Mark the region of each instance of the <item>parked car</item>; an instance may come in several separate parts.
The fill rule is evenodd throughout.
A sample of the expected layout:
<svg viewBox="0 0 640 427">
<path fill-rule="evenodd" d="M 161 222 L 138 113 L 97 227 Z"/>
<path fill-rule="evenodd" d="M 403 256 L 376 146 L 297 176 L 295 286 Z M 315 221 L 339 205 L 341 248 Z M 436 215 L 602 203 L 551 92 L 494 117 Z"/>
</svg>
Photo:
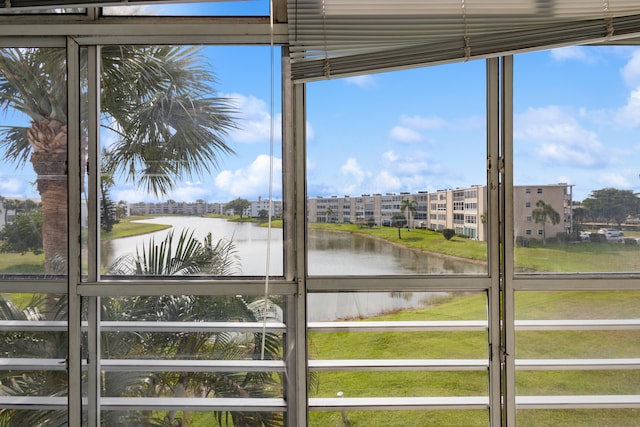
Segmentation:
<svg viewBox="0 0 640 427">
<path fill-rule="evenodd" d="M 602 228 L 597 232 L 606 236 L 607 241 L 619 242 L 623 242 L 624 240 L 624 233 L 620 230 L 613 228 Z"/>
<path fill-rule="evenodd" d="M 583 241 L 590 241 L 590 232 L 583 231 L 579 233 L 580 240 Z"/>
</svg>

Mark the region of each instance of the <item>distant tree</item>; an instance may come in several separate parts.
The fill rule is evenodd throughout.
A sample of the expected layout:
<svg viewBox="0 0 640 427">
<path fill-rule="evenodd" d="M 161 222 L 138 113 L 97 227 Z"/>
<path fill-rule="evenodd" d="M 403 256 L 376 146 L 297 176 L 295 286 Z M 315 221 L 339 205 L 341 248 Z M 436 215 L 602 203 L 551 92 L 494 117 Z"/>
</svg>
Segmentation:
<svg viewBox="0 0 640 427">
<path fill-rule="evenodd" d="M 334 213 L 333 209 L 330 207 L 328 207 L 325 212 L 325 222 L 329 223 L 332 216 Z"/>
<path fill-rule="evenodd" d="M 6 224 L 8 221 L 8 214 L 11 210 L 15 212 L 18 208 L 20 204 L 20 201 L 15 199 L 11 199 L 2 197 L 0 200 L 2 203 L 4 211 L 4 223 Z"/>
<path fill-rule="evenodd" d="M 252 205 L 249 200 L 245 199 L 238 197 L 240 198 L 235 199 L 231 201 L 226 204 L 226 209 L 231 209 L 235 215 L 239 215 L 242 220 L 244 211 Z"/>
<path fill-rule="evenodd" d="M 373 217 L 369 217 L 366 219 L 366 223 L 369 228 L 373 228 L 375 225 L 375 219 Z"/>
<path fill-rule="evenodd" d="M 613 188 L 605 188 L 598 190 L 592 191 L 591 196 L 583 201 L 583 205 L 589 218 L 595 221 L 603 221 L 608 224 L 612 222 L 620 226 L 626 219 L 630 215 L 635 215 L 639 212 L 640 200 L 634 192 L 630 190 L 620 190 Z"/>
<path fill-rule="evenodd" d="M 111 153 L 106 149 L 103 148 L 101 154 L 100 183 L 100 197 L 101 201 L 100 206 L 100 215 L 101 227 L 103 231 L 110 232 L 113 230 L 113 226 L 118 222 L 117 215 L 117 210 L 115 202 L 111 198 L 110 191 L 115 182 L 113 177 L 114 173 L 114 165 Z"/>
<path fill-rule="evenodd" d="M 442 233 L 446 240 L 451 240 L 455 235 L 455 230 L 447 228 L 448 229 L 443 229 Z"/>
<path fill-rule="evenodd" d="M 0 232 L 0 239 L 2 242 L 0 245 L 0 252 L 14 252 L 23 254 L 31 252 L 37 255 L 43 252 L 42 229 L 42 212 L 40 208 L 33 208 L 35 209 L 19 211 L 8 224 L 7 222 Z"/>
<path fill-rule="evenodd" d="M 417 211 L 416 207 L 417 205 L 417 201 L 410 199 L 406 198 L 402 200 L 400 208 L 401 213 L 407 216 L 407 222 L 406 223 L 408 229 L 411 222 L 411 218 L 415 215 Z"/>
<path fill-rule="evenodd" d="M 572 211 L 572 228 L 574 236 L 576 239 L 583 227 L 583 223 L 585 219 L 586 213 L 584 208 L 580 207 L 575 207 Z"/>
<path fill-rule="evenodd" d="M 392 226 L 397 228 L 398 230 L 398 239 L 402 239 L 401 236 L 401 229 L 406 223 L 407 222 L 405 216 L 401 213 L 397 212 L 392 215 L 391 220 L 391 224 Z"/>
<path fill-rule="evenodd" d="M 265 209 L 261 209 L 258 213 L 258 217 L 262 220 L 266 220 L 268 217 L 268 211 Z"/>
<path fill-rule="evenodd" d="M 543 229 L 543 245 L 546 245 L 546 225 L 547 221 L 551 221 L 554 226 L 560 222 L 560 214 L 555 210 L 551 204 L 548 204 L 542 200 L 536 201 L 536 208 L 533 210 L 532 215 L 535 223 L 542 223 Z"/>
<path fill-rule="evenodd" d="M 128 214 L 128 204 L 126 201 L 122 200 L 117 203 L 116 208 L 116 217 L 118 220 L 127 216 Z"/>
</svg>

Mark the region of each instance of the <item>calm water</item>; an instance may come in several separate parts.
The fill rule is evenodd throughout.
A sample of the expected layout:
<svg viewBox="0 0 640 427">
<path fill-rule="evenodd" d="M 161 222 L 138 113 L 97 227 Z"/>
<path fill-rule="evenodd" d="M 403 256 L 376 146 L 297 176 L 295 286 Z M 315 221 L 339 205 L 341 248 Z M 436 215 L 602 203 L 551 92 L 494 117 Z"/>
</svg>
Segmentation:
<svg viewBox="0 0 640 427">
<path fill-rule="evenodd" d="M 486 272 L 486 266 L 426 254 L 406 249 L 378 240 L 344 233 L 310 230 L 308 238 L 309 250 L 308 259 L 310 275 L 391 275 L 414 274 L 482 274 Z M 194 217 L 160 217 L 144 220 L 140 222 L 172 225 L 175 235 L 179 235 L 183 229 L 193 231 L 196 238 L 201 240 L 211 232 L 215 240 L 223 238 L 233 240 L 239 255 L 241 276 L 263 276 L 267 273 L 268 229 L 251 223 L 235 223 L 221 219 Z M 309 321 L 317 321 L 353 317 L 365 317 L 388 311 L 428 304 L 428 299 L 440 293 L 350 293 L 332 294 L 310 294 L 309 305 Z M 136 249 L 148 244 L 153 237 L 157 245 L 169 233 L 169 229 L 149 234 L 104 242 L 101 248 L 103 266 L 109 265 L 116 257 L 128 254 L 135 254 Z M 272 229 L 271 234 L 269 275 L 276 276 L 283 275 L 282 255 L 283 247 L 282 229 Z"/>
</svg>

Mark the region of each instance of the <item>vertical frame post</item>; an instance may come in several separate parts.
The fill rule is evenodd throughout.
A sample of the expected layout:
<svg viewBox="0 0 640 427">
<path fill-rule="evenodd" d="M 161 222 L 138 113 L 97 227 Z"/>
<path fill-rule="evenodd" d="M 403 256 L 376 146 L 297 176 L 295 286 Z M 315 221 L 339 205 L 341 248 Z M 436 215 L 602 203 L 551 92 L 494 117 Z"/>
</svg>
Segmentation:
<svg viewBox="0 0 640 427">
<path fill-rule="evenodd" d="M 488 292 L 489 352 L 490 361 L 489 378 L 490 425 L 495 426 L 500 425 L 502 414 L 501 380 L 502 376 L 501 365 L 501 335 L 500 292 L 501 283 L 500 252 L 500 238 L 499 234 L 501 213 L 499 196 L 500 182 L 499 169 L 500 161 L 499 144 L 500 136 L 499 67 L 498 59 L 493 58 L 486 60 L 487 138 L 487 175 L 488 185 L 487 189 L 488 207 L 487 224 L 490 232 L 484 234 L 488 237 L 489 276 L 492 281 Z"/>
<path fill-rule="evenodd" d="M 67 40 L 67 107 L 68 125 L 67 132 L 68 144 L 67 155 L 68 209 L 68 287 L 67 291 L 68 301 L 68 404 L 69 427 L 82 426 L 82 376 L 81 345 L 82 341 L 81 320 L 81 298 L 78 292 L 81 276 L 81 201 L 80 197 L 82 186 L 80 175 L 81 144 L 80 103 L 80 62 L 79 45 L 70 36 Z"/>
<path fill-rule="evenodd" d="M 504 385 L 503 396 L 505 408 L 505 425 L 514 427 L 516 421 L 515 388 L 515 302 L 513 285 L 514 269 L 514 225 L 513 180 L 513 56 L 501 57 L 501 87 L 502 97 L 501 102 L 502 138 L 502 155 L 504 167 L 502 175 L 502 187 L 504 204 L 503 265 L 504 269 L 503 278 L 503 309 L 504 368 Z"/>
<path fill-rule="evenodd" d="M 96 46 L 87 46 L 87 53 L 87 132 L 87 150 L 88 190 L 87 205 L 88 219 L 88 275 L 87 279 L 91 282 L 97 282 L 99 277 L 99 251 L 100 207 L 98 203 L 98 196 L 100 165 L 99 158 L 99 128 L 100 106 L 99 92 L 100 69 L 100 48 Z M 87 422 L 90 427 L 96 427 L 100 425 L 100 301 L 100 297 L 85 297 L 88 307 L 88 325 L 87 332 L 88 349 L 87 378 L 88 418 Z"/>
<path fill-rule="evenodd" d="M 290 304 L 287 305 L 287 345 L 285 354 L 287 358 L 287 385 L 286 389 L 287 411 L 287 427 L 307 426 L 307 403 L 308 399 L 307 384 L 307 357 L 306 306 L 307 302 L 306 287 L 306 175 L 305 126 L 306 122 L 305 107 L 305 84 L 294 84 L 291 78 L 291 69 L 288 49 L 283 47 L 282 72 L 284 132 L 283 161 L 284 180 L 285 228 L 285 278 L 295 282 L 297 289 L 295 294 L 289 298 Z"/>
</svg>

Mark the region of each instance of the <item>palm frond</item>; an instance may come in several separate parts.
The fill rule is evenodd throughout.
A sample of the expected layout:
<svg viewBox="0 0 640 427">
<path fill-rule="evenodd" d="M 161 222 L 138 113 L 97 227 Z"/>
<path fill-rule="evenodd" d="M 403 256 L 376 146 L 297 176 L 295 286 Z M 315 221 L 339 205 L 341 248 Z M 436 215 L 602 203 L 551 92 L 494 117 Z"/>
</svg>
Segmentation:
<svg viewBox="0 0 640 427">
<path fill-rule="evenodd" d="M 21 126 L 2 126 L 0 129 L 0 147 L 3 152 L 3 160 L 16 165 L 16 168 L 22 167 L 28 161 L 31 148 L 27 138 L 27 132 L 29 128 Z"/>
<path fill-rule="evenodd" d="M 171 189 L 176 179 L 192 178 L 219 167 L 220 156 L 232 154 L 233 150 L 223 139 L 228 131 L 236 127 L 233 118 L 235 109 L 229 100 L 218 96 L 212 88 L 215 78 L 200 54 L 199 48 L 187 48 L 172 46 L 118 46 L 103 49 L 103 61 L 102 104 L 105 115 L 112 117 L 115 124 L 111 128 L 118 128 L 120 140 L 113 152 L 115 162 L 118 166 L 117 172 L 154 194 L 162 194 Z"/>
</svg>

